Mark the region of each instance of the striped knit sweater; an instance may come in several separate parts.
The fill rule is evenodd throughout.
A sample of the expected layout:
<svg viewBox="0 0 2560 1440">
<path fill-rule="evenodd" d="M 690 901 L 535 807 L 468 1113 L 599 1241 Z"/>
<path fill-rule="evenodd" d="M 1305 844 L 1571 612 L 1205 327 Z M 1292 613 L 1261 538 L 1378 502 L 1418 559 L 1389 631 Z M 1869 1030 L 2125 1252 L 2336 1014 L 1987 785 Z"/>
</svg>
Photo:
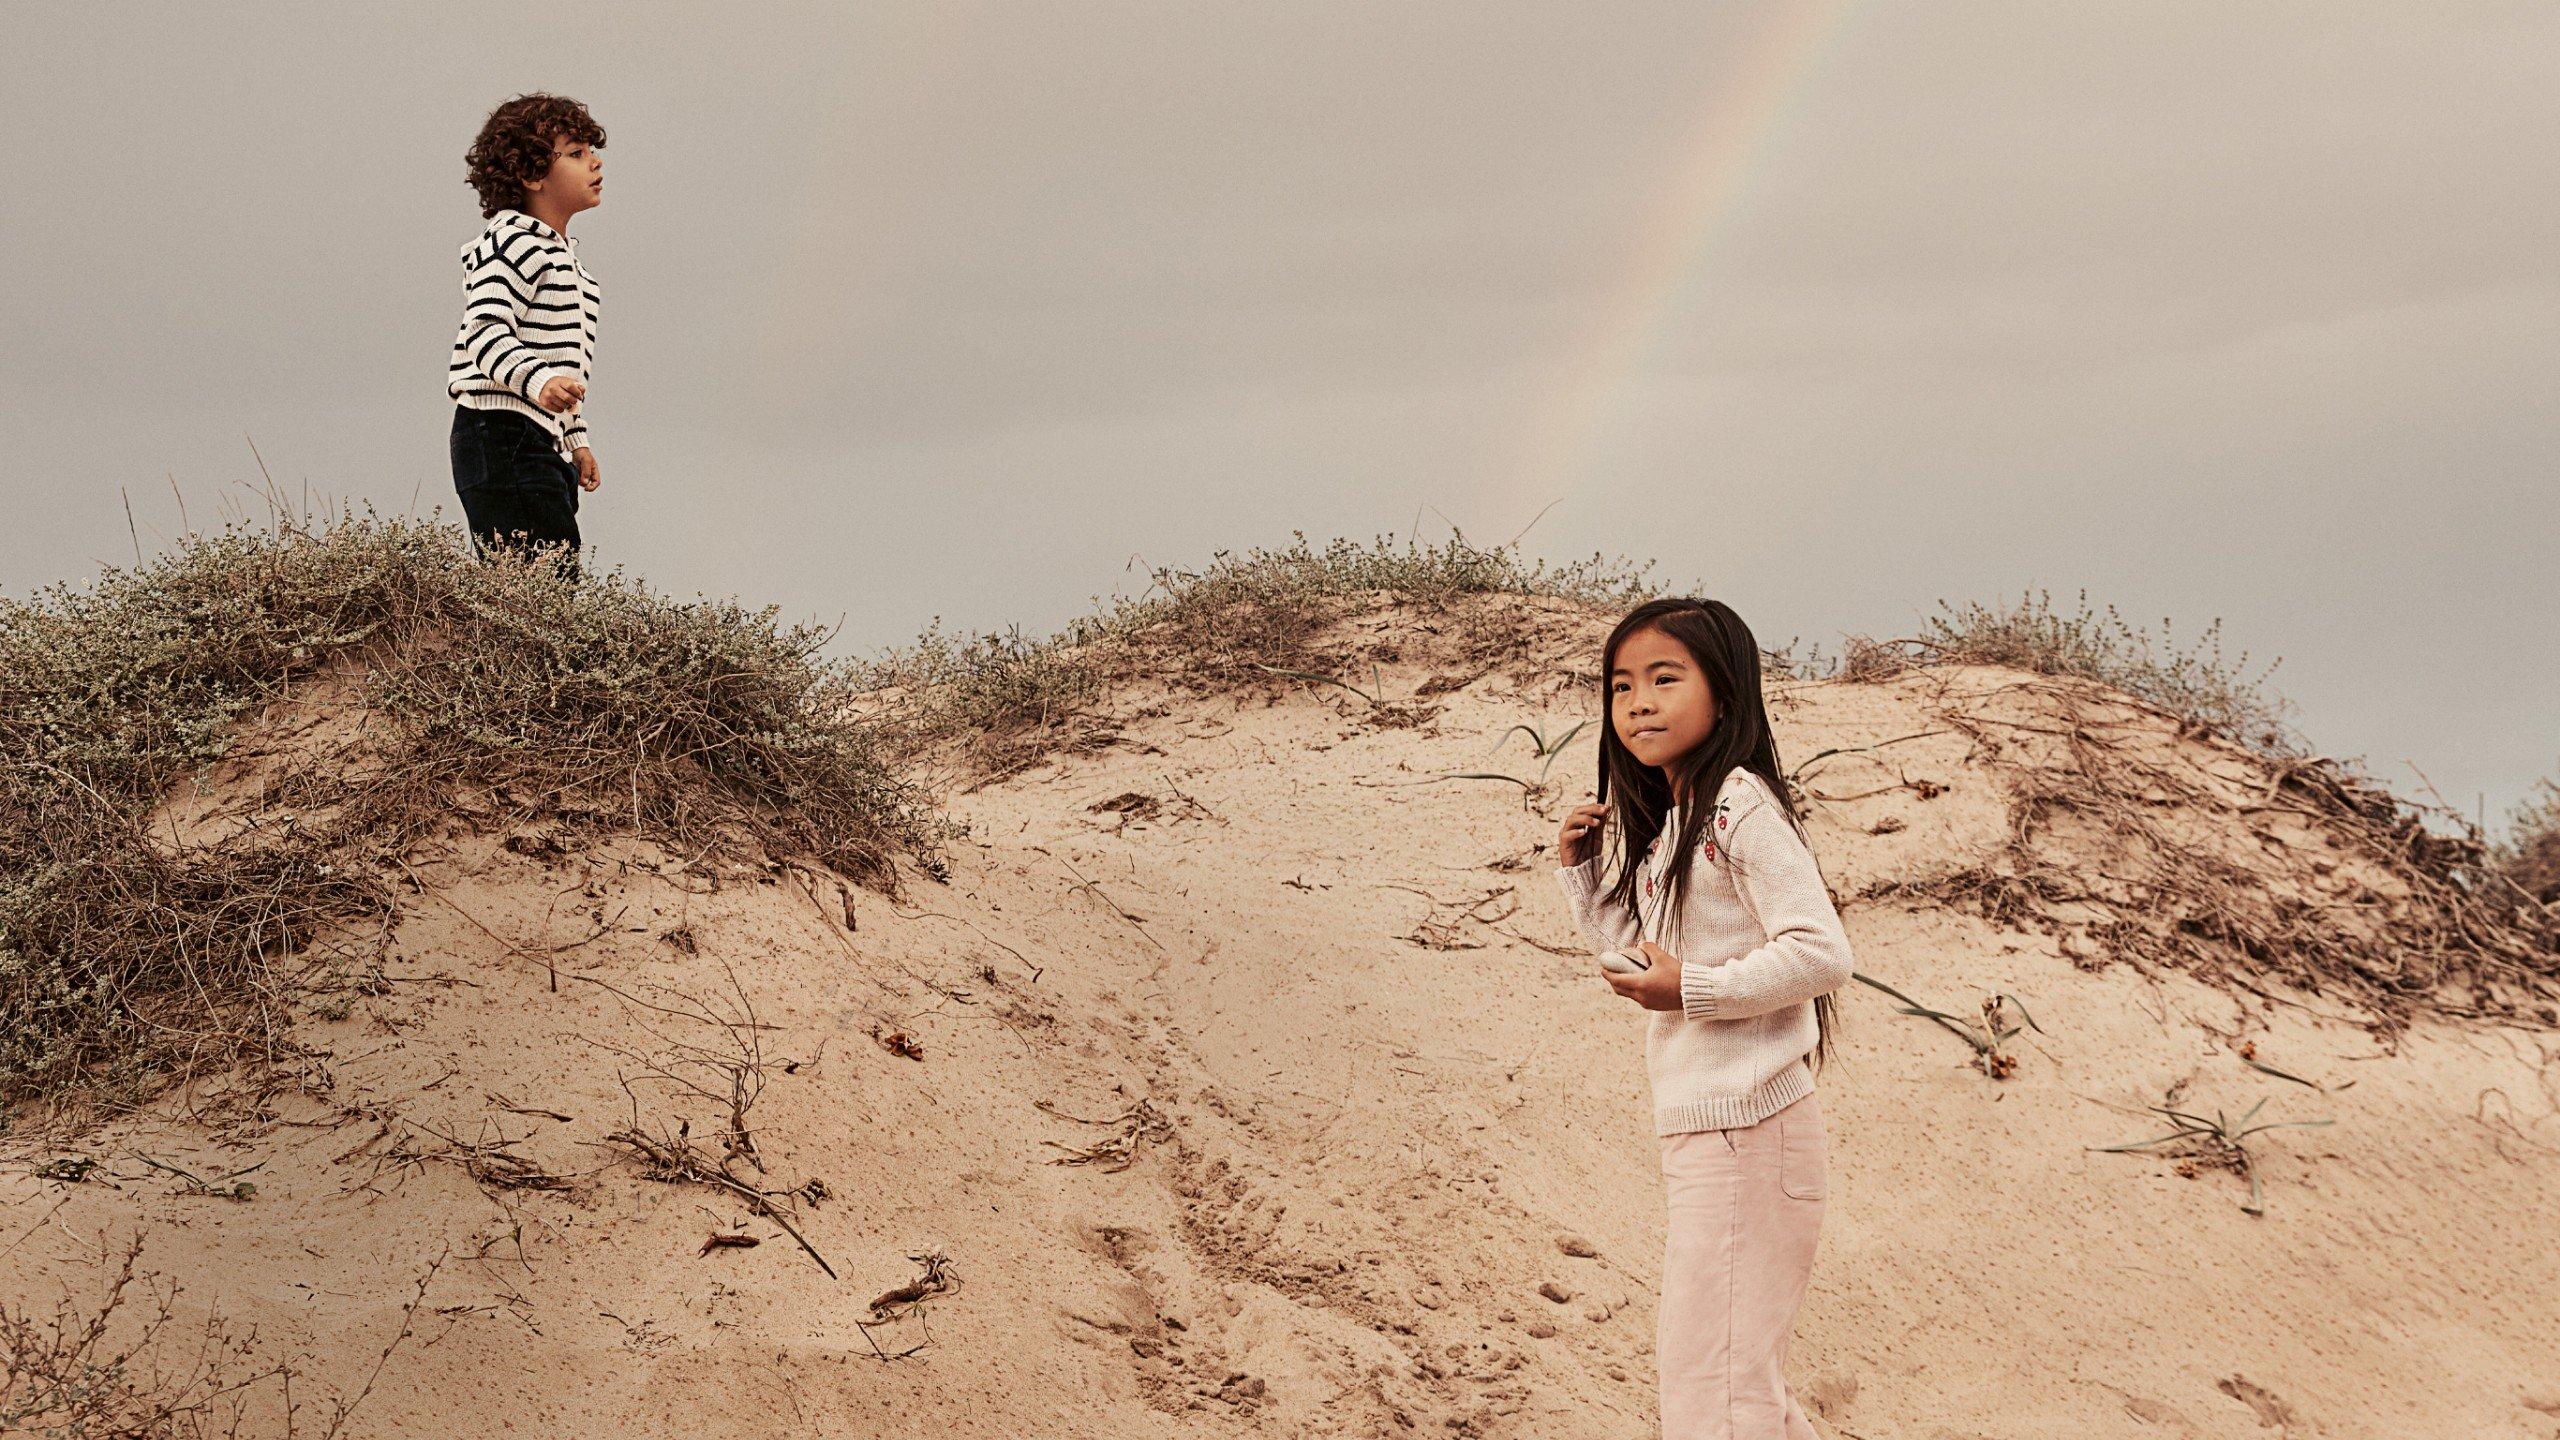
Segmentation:
<svg viewBox="0 0 2560 1440">
<path fill-rule="evenodd" d="M 562 375 L 585 382 L 590 372 L 600 301 L 599 286 L 576 257 L 576 242 L 529 215 L 507 208 L 492 216 L 482 234 L 461 250 L 466 304 L 449 371 L 449 393 L 461 406 L 510 410 L 530 416 L 555 437 L 564 456 L 590 443 L 580 408 L 556 415 L 540 406 L 537 398 L 548 381 Z"/>
<path fill-rule="evenodd" d="M 1853 964 L 1845 932 L 1812 854 L 1760 777 L 1738 767 L 1724 781 L 1690 869 L 1678 914 L 1665 914 L 1658 883 L 1679 824 L 1676 806 L 1646 863 L 1635 912 L 1610 900 L 1600 855 L 1556 872 L 1575 919 L 1595 949 L 1632 948 L 1649 939 L 1681 961 L 1681 1010 L 1649 1011 L 1646 1056 L 1658 1135 L 1750 1126 L 1812 1091 L 1808 1056 L 1818 1040 L 1813 1000 L 1850 982 Z"/>
</svg>

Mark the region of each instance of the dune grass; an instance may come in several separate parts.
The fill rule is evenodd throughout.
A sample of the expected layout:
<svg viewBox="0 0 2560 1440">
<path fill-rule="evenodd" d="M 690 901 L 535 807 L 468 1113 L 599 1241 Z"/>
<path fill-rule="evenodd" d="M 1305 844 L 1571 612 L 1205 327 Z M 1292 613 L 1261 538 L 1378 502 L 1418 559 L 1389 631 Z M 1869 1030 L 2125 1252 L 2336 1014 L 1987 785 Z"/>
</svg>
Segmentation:
<svg viewBox="0 0 2560 1440">
<path fill-rule="evenodd" d="M 2240 1208 L 2252 1217 L 2265 1214 L 2263 1183 L 2247 1141 L 2253 1135 L 2286 1128 L 2324 1128 L 2334 1123 L 2333 1119 L 2251 1122 L 2269 1101 L 2263 1097 L 2235 1120 L 2219 1109 L 2211 1116 L 2178 1108 L 2176 1100 L 2151 1108 L 2174 1124 L 2171 1134 L 2113 1146 L 2087 1147 L 2094 1153 L 2134 1153 L 2166 1146 L 2178 1147 L 2161 1153 L 2181 1157 L 2180 1172 L 2190 1178 L 2206 1167 L 2232 1170 L 2249 1180 L 2249 1196 Z"/>
<path fill-rule="evenodd" d="M 2246 651 L 2235 658 L 2223 655 L 2218 617 L 2189 645 L 2175 643 L 2170 620 L 2136 630 L 2112 605 L 2093 609 L 2084 589 L 2069 609 L 2057 607 L 2049 591 L 2036 590 L 2011 601 L 1951 603 L 1942 599 L 1918 635 L 1891 640 L 1851 637 L 1837 673 L 1848 680 L 1875 679 L 1914 664 L 1938 661 L 2003 665 L 2042 674 L 2075 676 L 2105 685 L 2177 717 L 2192 730 L 2228 738 L 2272 759 L 2307 754 L 2307 746 L 2292 724 L 2290 705 L 2266 686 L 2281 658 L 2253 671 Z"/>
<path fill-rule="evenodd" d="M 1254 689 L 1296 679 L 1360 688 L 1329 673 L 1345 657 L 1327 652 L 1322 642 L 1332 623 L 1361 606 L 1391 603 L 1411 606 L 1428 616 L 1451 616 L 1465 599 L 1499 595 L 1548 597 L 1603 610 L 1623 610 L 1658 593 L 1647 566 L 1598 556 L 1557 567 L 1525 558 L 1516 545 L 1481 549 L 1457 534 L 1434 546 L 1379 536 L 1366 544 L 1338 538 L 1317 550 L 1301 532 L 1287 547 L 1218 553 L 1202 569 L 1156 568 L 1141 595 L 1104 602 L 1052 636 L 1034 639 L 1015 631 L 954 637 L 935 627 L 913 644 L 872 661 L 867 676 L 874 690 L 897 693 L 903 735 L 917 748 L 953 745 L 982 770 L 998 774 L 1079 742 L 1078 728 L 1101 699 L 1135 677 L 1191 689 Z M 1473 631 L 1456 642 L 1491 654 L 1518 635 Z"/>
<path fill-rule="evenodd" d="M 398 911 L 389 877 L 419 846 L 460 825 L 612 829 L 662 839 L 694 855 L 711 848 L 782 855 L 882 883 L 899 853 L 932 859 L 932 829 L 920 795 L 881 762 L 875 731 L 853 715 L 854 669 L 817 658 L 827 635 L 725 602 L 673 602 L 617 575 L 569 584 L 542 567 L 477 564 L 448 529 L 415 522 L 356 518 L 191 537 L 160 561 L 0 605 L 0 1101 L 130 1094 L 175 1071 L 279 1053 L 286 1042 L 289 977 L 376 949 Z M 223 761 L 269 705 L 337 683 L 353 686 L 364 725 L 259 758 L 253 814 L 218 833 L 191 836 L 156 811 L 181 781 Z"/>
</svg>

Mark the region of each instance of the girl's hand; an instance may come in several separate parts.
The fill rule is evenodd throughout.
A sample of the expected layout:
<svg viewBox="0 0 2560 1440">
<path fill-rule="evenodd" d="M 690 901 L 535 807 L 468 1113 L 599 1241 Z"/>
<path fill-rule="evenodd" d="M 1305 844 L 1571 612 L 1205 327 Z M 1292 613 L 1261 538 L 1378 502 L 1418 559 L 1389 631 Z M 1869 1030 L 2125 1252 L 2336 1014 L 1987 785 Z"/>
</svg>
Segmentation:
<svg viewBox="0 0 2560 1440">
<path fill-rule="evenodd" d="M 593 493 L 601 484 L 600 468 L 590 448 L 580 445 L 574 452 L 574 459 L 578 473 L 578 483 L 583 490 Z"/>
<path fill-rule="evenodd" d="M 1597 850 L 1597 830 L 1609 811 L 1607 802 L 1593 802 L 1576 807 L 1566 818 L 1561 828 L 1557 850 L 1559 867 L 1573 868 L 1587 861 Z"/>
<path fill-rule="evenodd" d="M 1648 969 L 1637 975 L 1620 975 L 1603 971 L 1603 977 L 1619 995 L 1635 1001 L 1647 1010 L 1678 1011 L 1683 1009 L 1681 990 L 1681 962 L 1659 946 L 1648 941 L 1637 947 L 1650 963 Z"/>
</svg>

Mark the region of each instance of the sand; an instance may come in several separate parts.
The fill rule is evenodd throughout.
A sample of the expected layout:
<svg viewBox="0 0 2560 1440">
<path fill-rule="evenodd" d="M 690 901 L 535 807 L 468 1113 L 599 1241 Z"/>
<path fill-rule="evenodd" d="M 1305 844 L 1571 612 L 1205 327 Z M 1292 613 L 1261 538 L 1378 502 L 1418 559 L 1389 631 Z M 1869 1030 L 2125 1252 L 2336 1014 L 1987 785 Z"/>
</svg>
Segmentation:
<svg viewBox="0 0 2560 1440">
<path fill-rule="evenodd" d="M 0 1295 L 95 1297 L 135 1236 L 147 1279 L 179 1286 L 174 1334 L 214 1313 L 256 1330 L 255 1353 L 293 1366 L 305 1434 L 359 1392 L 349 1436 L 1397 1436 L 1638 1437 L 1653 1433 L 1651 1339 L 1663 1216 L 1636 1012 L 1582 954 L 1550 872 L 1556 815 L 1589 784 L 1589 731 L 1554 762 L 1555 793 L 1435 776 L 1483 768 L 1538 775 L 1515 723 L 1568 726 L 1589 704 L 1569 674 L 1598 638 L 1586 624 L 1487 675 L 1452 669 L 1409 615 L 1365 622 L 1414 630 L 1389 692 L 1441 691 L 1381 723 L 1345 692 L 1125 698 L 1116 742 L 953 795 L 949 882 L 909 872 L 896 899 L 783 867 L 689 865 L 649 844 L 487 836 L 421 865 L 378 990 L 301 1032 L 326 1061 L 264 1099 L 201 1085 L 91 1134 L 0 1141 Z M 2039 1436 L 2538 1437 L 2560 1434 L 2560 1041 L 2547 1031 L 2428 1020 L 2387 1046 L 2339 1002 L 2287 990 L 2276 1002 L 2092 956 L 1925 901 L 1855 898 L 1878 882 L 1948 872 L 2001 839 L 2000 780 L 1959 734 L 1939 734 L 1828 771 L 1828 794 L 1932 780 L 1814 807 L 1810 823 L 1864 972 L 1957 1014 L 2007 992 L 2040 1022 L 1996 1081 L 1957 1038 L 1853 984 L 1824 1088 L 1833 1180 L 1823 1246 L 1788 1368 L 1826 1435 L 1896 1440 Z M 1930 695 L 1999 694 L 2003 673 L 1938 671 L 1877 683 L 1780 685 L 1772 710 L 1789 760 L 1931 730 Z M 720 1144 L 742 1056 L 755 1062 L 747 1122 L 769 1188 L 824 1187 L 783 1212 L 835 1274 L 734 1191 L 651 1178 L 616 1131 Z M 2254 1136 L 2264 1214 L 2237 1173 L 2093 1148 L 2159 1136 L 2171 1094 L 2186 1108 L 2335 1123 Z M 876 1323 L 872 1303 L 943 1255 L 951 1287 Z M 208 1196 L 142 1155 L 213 1181 L 252 1165 L 253 1199 Z M 106 1162 L 84 1183 L 37 1180 L 35 1163 L 68 1152 Z M 513 1188 L 498 1157 L 455 1148 L 494 1143 L 562 1188 Z M 243 1433 L 283 1433 L 269 1385 Z M 2162 731 L 2237 776 L 2252 762 Z M 2289 1083 L 2244 1064 L 2243 1052 L 2325 1088 Z"/>
</svg>

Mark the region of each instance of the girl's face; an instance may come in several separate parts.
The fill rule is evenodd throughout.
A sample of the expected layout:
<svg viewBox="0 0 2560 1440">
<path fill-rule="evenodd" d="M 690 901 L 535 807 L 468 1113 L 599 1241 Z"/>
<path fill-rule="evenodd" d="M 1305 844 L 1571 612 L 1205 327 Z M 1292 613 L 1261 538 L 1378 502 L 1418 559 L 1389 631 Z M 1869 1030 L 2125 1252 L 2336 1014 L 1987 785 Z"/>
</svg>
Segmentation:
<svg viewBox="0 0 2560 1440">
<path fill-rule="evenodd" d="M 1711 688 L 1685 644 L 1650 626 L 1626 636 L 1619 646 L 1609 678 L 1611 723 L 1619 739 L 1641 764 L 1660 769 L 1670 766 L 1706 740 L 1720 713 Z"/>
</svg>

